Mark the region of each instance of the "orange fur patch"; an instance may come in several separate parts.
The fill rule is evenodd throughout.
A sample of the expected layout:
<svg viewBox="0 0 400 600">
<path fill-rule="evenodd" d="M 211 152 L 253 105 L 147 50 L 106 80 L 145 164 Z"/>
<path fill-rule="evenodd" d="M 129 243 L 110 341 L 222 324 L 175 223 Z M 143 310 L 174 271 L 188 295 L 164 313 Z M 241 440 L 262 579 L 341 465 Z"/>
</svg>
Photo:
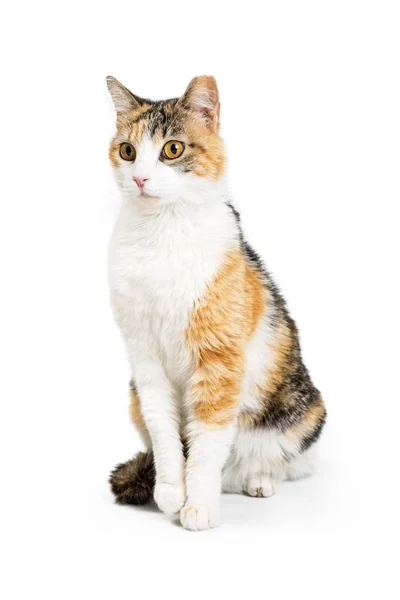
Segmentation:
<svg viewBox="0 0 400 600">
<path fill-rule="evenodd" d="M 324 418 L 326 413 L 321 394 L 319 395 L 317 401 L 308 407 L 308 409 L 301 422 L 300 422 L 288 429 L 285 435 L 294 442 L 301 441 L 301 439 L 310 435 L 315 431 L 320 423 Z"/>
<path fill-rule="evenodd" d="M 189 397 L 195 417 L 208 425 L 222 426 L 228 424 L 236 417 L 242 380 L 245 372 L 245 353 L 246 345 L 258 322 L 265 307 L 266 293 L 258 274 L 248 265 L 242 252 L 237 249 L 228 253 L 223 264 L 213 281 L 208 287 L 204 297 L 197 305 L 191 318 L 186 334 L 196 365 L 196 369 L 192 379 Z"/>
<path fill-rule="evenodd" d="M 292 333 L 286 322 L 282 320 L 278 326 L 272 343 L 273 349 L 273 367 L 267 370 L 265 382 L 260 387 L 260 391 L 264 396 L 267 394 L 271 395 L 275 393 L 288 371 L 289 361 L 293 347 L 293 338 Z"/>
<path fill-rule="evenodd" d="M 133 118 L 138 116 L 148 108 L 144 106 L 143 110 L 133 111 L 123 119 L 122 118 L 117 121 L 117 134 L 110 144 L 109 153 L 109 158 L 111 163 L 114 168 L 118 169 L 122 161 L 120 154 L 120 147 L 121 143 L 129 141 L 136 147 L 144 135 L 148 122 L 146 118 L 132 125 L 130 122 L 129 115 Z"/>
<path fill-rule="evenodd" d="M 250 411 L 244 411 L 240 413 L 239 420 L 240 425 L 246 428 L 253 427 L 255 422 L 257 422 L 260 414 L 264 412 L 269 403 L 287 376 L 292 366 L 292 356 L 294 341 L 293 333 L 285 320 L 281 319 L 274 330 L 274 336 L 269 343 L 271 350 L 271 366 L 265 369 L 262 381 L 256 383 L 250 392 L 253 397 L 259 399 L 259 407 Z M 286 403 L 285 395 L 279 398 L 279 402 Z M 292 397 L 289 394 L 288 399 Z"/>
<path fill-rule="evenodd" d="M 144 421 L 141 409 L 139 397 L 135 390 L 131 388 L 130 391 L 130 396 L 131 400 L 130 405 L 130 411 L 131 419 L 133 423 L 140 432 L 145 435 L 149 435 L 146 425 Z"/>
<path fill-rule="evenodd" d="M 203 120 L 197 117 L 194 117 L 187 120 L 185 124 L 185 130 L 189 140 L 194 146 L 192 150 L 195 167 L 193 172 L 200 177 L 208 177 L 215 180 L 221 176 L 225 166 L 225 154 L 223 142 L 219 135 L 217 130 L 211 131 Z"/>
<path fill-rule="evenodd" d="M 109 158 L 112 165 L 115 169 L 118 169 L 120 164 L 121 159 L 120 156 L 119 152 L 120 144 L 114 139 L 113 139 L 110 144 L 109 153 Z"/>
<path fill-rule="evenodd" d="M 133 143 L 133 145 L 137 146 L 140 142 L 144 135 L 148 124 L 147 120 L 144 118 L 140 121 L 131 128 L 131 131 L 129 137 L 129 141 Z"/>
</svg>

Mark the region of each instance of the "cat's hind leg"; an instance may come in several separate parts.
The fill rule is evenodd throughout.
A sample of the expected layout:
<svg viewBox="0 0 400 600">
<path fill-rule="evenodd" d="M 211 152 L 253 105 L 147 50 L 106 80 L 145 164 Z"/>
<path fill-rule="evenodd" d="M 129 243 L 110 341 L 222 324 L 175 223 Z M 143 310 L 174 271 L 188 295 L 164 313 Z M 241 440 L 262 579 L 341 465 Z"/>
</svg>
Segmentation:
<svg viewBox="0 0 400 600">
<path fill-rule="evenodd" d="M 243 428 L 238 430 L 235 439 L 229 458 L 224 468 L 222 481 L 224 492 L 233 493 L 242 493 L 254 497 L 270 497 L 274 495 L 286 477 L 287 459 L 295 449 L 284 437 L 281 433 L 270 429 L 253 429 Z"/>
<path fill-rule="evenodd" d="M 283 476 L 276 473 L 267 473 L 262 471 L 262 465 L 255 466 L 254 461 L 248 460 L 244 460 L 234 465 L 228 463 L 223 472 L 222 487 L 222 491 L 226 493 L 236 493 L 248 495 L 254 497 L 264 498 L 273 496 L 277 491 L 283 480 Z"/>
<path fill-rule="evenodd" d="M 267 463 L 267 473 L 263 472 L 249 475 L 244 486 L 244 492 L 249 495 L 255 497 L 269 497 L 274 495 L 282 483 L 286 480 L 293 481 L 311 476 L 314 472 L 317 455 L 317 448 L 318 444 L 314 443 L 309 449 L 294 456 L 287 462 L 282 461 L 281 463 L 271 462 Z"/>
<path fill-rule="evenodd" d="M 314 473 L 317 455 L 318 443 L 314 443 L 309 449 L 304 452 L 299 454 L 290 461 L 285 472 L 285 479 L 292 481 L 310 476 Z"/>
<path fill-rule="evenodd" d="M 262 431 L 246 430 L 238 430 L 227 462 L 223 471 L 222 490 L 227 493 L 242 493 L 254 497 L 269 497 L 275 494 L 284 479 L 284 463 L 268 451 L 273 449 L 268 447 L 269 436 Z"/>
</svg>

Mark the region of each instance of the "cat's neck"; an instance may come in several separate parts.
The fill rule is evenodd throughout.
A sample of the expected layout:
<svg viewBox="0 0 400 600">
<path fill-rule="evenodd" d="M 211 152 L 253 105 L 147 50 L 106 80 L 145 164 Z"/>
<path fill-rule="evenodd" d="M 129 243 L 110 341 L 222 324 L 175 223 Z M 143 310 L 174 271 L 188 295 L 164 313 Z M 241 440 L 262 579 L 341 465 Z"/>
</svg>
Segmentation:
<svg viewBox="0 0 400 600">
<path fill-rule="evenodd" d="M 213 215 L 218 215 L 222 212 L 226 212 L 226 207 L 229 200 L 229 194 L 227 185 L 224 179 L 203 188 L 196 193 L 191 193 L 189 198 L 176 198 L 165 203 L 161 201 L 148 199 L 144 200 L 133 198 L 128 194 L 123 194 L 123 204 L 122 211 L 127 219 L 132 220 L 132 223 L 147 222 L 152 219 L 160 221 L 164 219 L 169 220 L 173 219 L 190 221 L 202 218 L 212 219 Z"/>
<path fill-rule="evenodd" d="M 238 235 L 236 221 L 229 204 L 229 198 L 226 188 L 220 188 L 218 192 L 202 198 L 197 202 L 171 202 L 167 204 L 151 205 L 145 208 L 132 198 L 125 198 L 114 232 L 113 239 L 121 243 L 133 246 L 151 246 L 155 249 L 159 247 L 168 248 L 180 248 L 186 245 L 204 247 L 217 245 L 223 247 L 227 243 L 236 244 Z"/>
</svg>

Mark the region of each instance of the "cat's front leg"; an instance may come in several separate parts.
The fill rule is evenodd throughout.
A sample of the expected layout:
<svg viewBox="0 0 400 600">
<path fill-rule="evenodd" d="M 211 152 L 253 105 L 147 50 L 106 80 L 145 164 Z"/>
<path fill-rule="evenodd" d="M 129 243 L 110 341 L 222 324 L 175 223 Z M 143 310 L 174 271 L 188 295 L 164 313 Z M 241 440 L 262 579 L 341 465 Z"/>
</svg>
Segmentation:
<svg viewBox="0 0 400 600">
<path fill-rule="evenodd" d="M 220 521 L 221 481 L 223 467 L 228 457 L 234 434 L 235 428 L 234 422 L 226 423 L 219 425 L 210 425 L 199 420 L 190 422 L 189 455 L 186 467 L 186 485 L 187 497 L 185 505 L 181 511 L 181 523 L 186 529 L 198 531 L 218 526 Z"/>
<path fill-rule="evenodd" d="M 243 374 L 243 356 L 240 349 L 236 350 L 234 346 L 228 347 L 220 346 L 213 349 L 208 338 L 204 343 L 209 345 L 207 354 L 203 353 L 192 378 L 186 400 L 187 419 L 186 434 L 188 445 L 188 456 L 186 464 L 186 502 L 181 511 L 181 523 L 187 529 L 196 531 L 218 526 L 220 519 L 220 510 L 222 475 L 222 469 L 228 457 L 235 433 L 239 404 L 239 398 Z"/>
<path fill-rule="evenodd" d="M 222 469 L 228 457 L 233 440 L 239 407 L 239 399 L 246 367 L 245 351 L 247 338 L 251 329 L 245 294 L 245 264 L 243 256 L 239 250 L 234 250 L 227 255 L 212 283 L 203 297 L 195 306 L 186 331 L 186 339 L 193 361 L 194 369 L 185 399 L 187 415 L 187 433 L 189 453 L 186 468 L 186 503 L 181 512 L 181 523 L 186 529 L 197 530 L 207 529 L 219 525 Z"/>
<path fill-rule="evenodd" d="M 154 493 L 154 498 L 160 509 L 167 514 L 174 514 L 178 512 L 185 502 L 184 459 L 180 433 L 180 416 L 174 390 L 167 378 L 161 365 L 155 360 L 149 357 L 139 356 L 135 351 L 132 363 L 135 384 L 140 398 L 140 404 L 143 417 L 151 438 L 156 470 L 156 481 Z"/>
</svg>

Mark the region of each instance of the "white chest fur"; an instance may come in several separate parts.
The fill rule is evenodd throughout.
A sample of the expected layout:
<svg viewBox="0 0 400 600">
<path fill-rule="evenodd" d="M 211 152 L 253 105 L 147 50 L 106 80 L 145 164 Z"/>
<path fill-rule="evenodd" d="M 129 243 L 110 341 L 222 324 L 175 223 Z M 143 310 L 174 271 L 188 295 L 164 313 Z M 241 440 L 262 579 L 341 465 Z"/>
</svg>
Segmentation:
<svg viewBox="0 0 400 600">
<path fill-rule="evenodd" d="M 231 210 L 221 200 L 212 203 L 184 206 L 171 205 L 160 208 L 158 212 L 147 215 L 140 214 L 134 204 L 128 202 L 123 206 L 110 242 L 109 255 L 109 281 L 112 306 L 116 320 L 132 353 L 139 353 L 163 364 L 169 378 L 177 385 L 183 385 L 190 365 L 184 342 L 184 332 L 187 326 L 188 317 L 197 299 L 201 298 L 207 285 L 218 270 L 227 251 L 237 245 L 237 231 Z"/>
</svg>

